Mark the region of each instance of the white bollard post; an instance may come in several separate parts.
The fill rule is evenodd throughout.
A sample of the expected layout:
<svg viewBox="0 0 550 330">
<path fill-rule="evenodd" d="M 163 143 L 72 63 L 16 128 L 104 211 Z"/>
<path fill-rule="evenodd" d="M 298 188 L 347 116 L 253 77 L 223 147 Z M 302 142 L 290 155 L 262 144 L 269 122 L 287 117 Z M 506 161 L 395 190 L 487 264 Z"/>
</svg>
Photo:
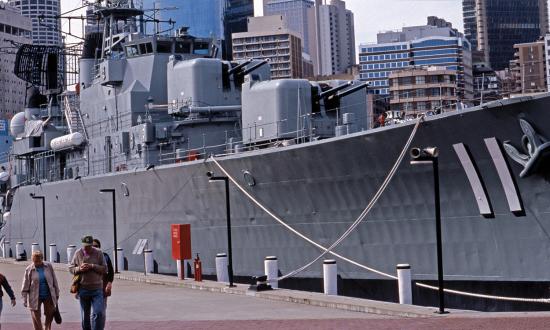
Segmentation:
<svg viewBox="0 0 550 330">
<path fill-rule="evenodd" d="M 16 260 L 20 259 L 24 251 L 23 242 L 17 242 L 16 245 L 16 254 L 15 258 Z"/>
<path fill-rule="evenodd" d="M 76 251 L 76 246 L 74 245 L 69 245 L 67 248 L 67 263 L 69 264 L 71 263 L 73 258 Z"/>
<path fill-rule="evenodd" d="M 118 271 L 120 272 L 125 270 L 124 267 L 124 253 L 123 248 L 117 248 L 116 254 L 117 252 L 117 257 Z"/>
<path fill-rule="evenodd" d="M 32 243 L 31 249 L 31 253 L 32 255 L 35 251 L 39 251 L 40 249 L 39 244 L 37 243 Z"/>
<path fill-rule="evenodd" d="M 3 246 L 3 258 L 9 258 L 10 256 L 10 242 L 8 241 L 4 241 Z"/>
<path fill-rule="evenodd" d="M 154 264 L 153 251 L 151 250 L 144 250 L 145 268 L 145 272 L 148 273 L 154 273 Z"/>
<path fill-rule="evenodd" d="M 264 262 L 264 266 L 265 274 L 267 276 L 268 286 L 269 284 L 272 288 L 277 289 L 278 287 L 278 280 L 277 282 L 278 274 L 278 261 L 276 256 L 269 256 L 265 258 Z"/>
<path fill-rule="evenodd" d="M 329 259 L 331 260 L 324 260 L 323 265 L 324 287 L 324 295 L 338 295 L 337 286 L 337 265 L 335 260 Z"/>
<path fill-rule="evenodd" d="M 183 280 L 188 277 L 187 273 L 187 269 L 186 265 L 185 260 L 177 260 L 177 275 L 179 279 Z"/>
<path fill-rule="evenodd" d="M 410 264 L 398 264 L 396 268 L 397 268 L 398 285 L 399 299 L 399 304 L 412 304 L 412 290 L 411 273 Z"/>
<path fill-rule="evenodd" d="M 49 261 L 52 263 L 57 263 L 57 247 L 55 243 L 51 243 L 49 246 Z"/>
<path fill-rule="evenodd" d="M 227 254 L 225 253 L 218 253 L 216 257 L 216 268 L 217 282 L 227 283 L 229 282 L 228 267 L 228 261 Z"/>
</svg>

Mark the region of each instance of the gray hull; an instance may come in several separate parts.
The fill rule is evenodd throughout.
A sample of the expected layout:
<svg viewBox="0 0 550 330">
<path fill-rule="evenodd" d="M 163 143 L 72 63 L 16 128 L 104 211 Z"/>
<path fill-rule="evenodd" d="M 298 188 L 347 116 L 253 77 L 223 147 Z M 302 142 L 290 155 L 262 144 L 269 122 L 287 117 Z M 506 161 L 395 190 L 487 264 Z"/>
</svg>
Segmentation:
<svg viewBox="0 0 550 330">
<path fill-rule="evenodd" d="M 441 202 L 443 225 L 444 258 L 446 279 L 451 281 L 524 282 L 550 282 L 550 187 L 548 183 L 549 169 L 543 167 L 529 177 L 519 178 L 523 167 L 502 152 L 510 170 L 522 211 L 512 212 L 500 177 L 484 140 L 491 137 L 518 145 L 524 135 L 517 118 L 525 117 L 542 136 L 550 137 L 550 125 L 548 113 L 549 96 L 528 101 L 434 117 L 421 124 L 412 146 L 434 145 L 440 148 Z M 111 198 L 98 192 L 103 188 L 116 188 L 119 246 L 124 248 L 130 270 L 142 270 L 143 258 L 130 254 L 138 239 L 147 237 L 161 273 L 176 273 L 170 250 L 170 223 L 191 223 L 193 253 L 200 253 L 205 274 L 215 274 L 215 254 L 226 251 L 225 205 L 223 184 L 209 183 L 205 173 L 209 171 L 221 172 L 212 161 L 197 161 L 144 170 L 139 170 L 19 188 L 15 194 L 9 219 L 2 232 L 11 243 L 22 241 L 28 252 L 33 241 L 42 244 L 41 204 L 29 197 L 30 192 L 46 196 L 47 241 L 60 247 L 61 261 L 66 261 L 65 246 L 78 243 L 81 235 L 90 234 L 102 240 L 105 250 L 111 250 L 113 239 Z M 413 127 L 412 123 L 297 146 L 244 153 L 218 159 L 220 163 L 256 198 L 295 228 L 319 243 L 328 246 L 342 234 L 362 211 L 378 188 L 403 147 Z M 432 280 L 436 278 L 435 231 L 432 174 L 430 166 L 412 166 L 406 158 L 388 188 L 367 218 L 336 250 L 343 255 L 384 272 L 395 273 L 395 264 L 411 263 L 414 280 Z M 264 256 L 278 255 L 281 272 L 286 273 L 314 259 L 320 251 L 278 224 L 233 186 L 231 192 L 234 267 L 237 277 L 263 273 Z M 459 143 L 464 144 L 476 166 L 492 209 L 492 216 L 481 217 L 476 197 L 453 146 Z M 351 265 L 339 262 L 340 275 L 345 279 L 370 280 L 384 278 Z M 322 265 L 318 264 L 297 276 L 307 278 L 320 278 Z M 250 171 L 257 185 L 247 186 L 242 171 Z"/>
</svg>

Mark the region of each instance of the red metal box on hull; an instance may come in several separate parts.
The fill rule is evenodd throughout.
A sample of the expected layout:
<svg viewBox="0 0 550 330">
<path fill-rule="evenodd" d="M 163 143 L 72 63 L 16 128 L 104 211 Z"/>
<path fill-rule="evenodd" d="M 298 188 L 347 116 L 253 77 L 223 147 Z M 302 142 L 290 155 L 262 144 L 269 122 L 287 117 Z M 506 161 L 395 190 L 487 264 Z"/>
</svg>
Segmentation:
<svg viewBox="0 0 550 330">
<path fill-rule="evenodd" d="M 172 258 L 175 260 L 183 260 L 192 259 L 191 246 L 191 229 L 190 224 L 172 224 L 171 227 L 172 251 Z"/>
</svg>

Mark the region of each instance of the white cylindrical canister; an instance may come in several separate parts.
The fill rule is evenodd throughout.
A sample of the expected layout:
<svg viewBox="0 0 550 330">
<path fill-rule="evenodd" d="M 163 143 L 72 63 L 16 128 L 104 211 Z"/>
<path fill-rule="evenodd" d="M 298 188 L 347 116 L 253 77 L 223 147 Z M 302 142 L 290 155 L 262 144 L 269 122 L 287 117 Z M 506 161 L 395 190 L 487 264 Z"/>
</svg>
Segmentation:
<svg viewBox="0 0 550 330">
<path fill-rule="evenodd" d="M 228 261 L 227 254 L 225 253 L 218 253 L 216 257 L 216 270 L 217 280 L 218 282 L 227 283 L 229 282 L 228 267 Z"/>
<path fill-rule="evenodd" d="M 144 250 L 145 268 L 145 272 L 148 273 L 154 273 L 154 264 L 153 251 L 151 250 Z"/>
<path fill-rule="evenodd" d="M 39 251 L 40 249 L 39 244 L 37 243 L 32 243 L 31 249 L 31 253 L 32 255 L 35 251 Z"/>
<path fill-rule="evenodd" d="M 276 256 L 269 256 L 265 258 L 264 262 L 264 266 L 265 274 L 267 277 L 268 284 L 274 289 L 278 288 L 278 280 L 277 282 L 278 274 L 278 261 Z"/>
<path fill-rule="evenodd" d="M 51 243 L 49 246 L 49 261 L 53 263 L 57 263 L 58 262 L 57 257 L 57 247 L 55 243 Z"/>
<path fill-rule="evenodd" d="M 183 280 L 184 279 L 188 277 L 187 272 L 187 268 L 185 262 L 185 260 L 178 260 L 176 261 L 177 265 L 177 274 L 178 278 Z"/>
<path fill-rule="evenodd" d="M 412 291 L 411 272 L 411 268 L 409 264 L 398 264 L 396 268 L 397 268 L 398 285 L 399 303 L 402 304 L 412 304 Z"/>
<path fill-rule="evenodd" d="M 67 263 L 69 264 L 71 263 L 73 258 L 76 251 L 76 246 L 74 245 L 69 245 L 67 248 Z"/>
<path fill-rule="evenodd" d="M 336 261 L 331 259 L 332 260 L 324 260 L 323 265 L 324 292 L 325 295 L 338 295 L 337 286 L 337 266 Z"/>
<path fill-rule="evenodd" d="M 23 242 L 17 242 L 16 245 L 16 254 L 15 258 L 19 260 L 21 257 L 24 251 Z"/>
<path fill-rule="evenodd" d="M 5 258 L 9 258 L 10 256 L 10 251 L 11 247 L 10 246 L 10 242 L 8 241 L 4 241 L 3 244 L 3 252 L 2 257 Z"/>
<path fill-rule="evenodd" d="M 123 248 L 117 248 L 116 254 L 117 252 L 117 258 L 118 272 L 124 271 L 124 253 Z"/>
</svg>

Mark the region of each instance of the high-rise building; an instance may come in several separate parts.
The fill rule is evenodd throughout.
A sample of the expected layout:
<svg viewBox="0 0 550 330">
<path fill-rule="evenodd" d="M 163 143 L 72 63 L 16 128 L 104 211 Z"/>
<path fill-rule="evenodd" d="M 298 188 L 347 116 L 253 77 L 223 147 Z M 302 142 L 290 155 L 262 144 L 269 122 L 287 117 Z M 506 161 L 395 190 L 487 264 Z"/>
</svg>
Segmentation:
<svg viewBox="0 0 550 330">
<path fill-rule="evenodd" d="M 474 44 L 474 48 L 480 51 L 481 60 L 494 70 L 501 70 L 509 66 L 509 61 L 514 58 L 514 44 L 533 42 L 548 32 L 548 7 L 547 0 L 463 0 L 464 23 L 466 37 Z"/>
<path fill-rule="evenodd" d="M 15 76 L 14 71 L 15 57 L 15 50 L 12 42 L 27 44 L 32 43 L 32 24 L 30 19 L 21 15 L 19 10 L 4 3 L 0 3 L 0 47 L 6 51 L 0 53 L 0 119 L 10 119 L 12 115 L 20 111 L 25 107 L 26 91 L 26 85 L 24 81 Z M 3 142 L 0 140 L 0 150 Z M 0 127 L 2 127 L 2 122 L 0 122 Z"/>
<path fill-rule="evenodd" d="M 274 79 L 291 78 L 302 78 L 304 60 L 302 56 L 301 38 L 294 32 L 288 28 L 285 17 L 281 15 L 271 15 L 273 16 L 254 17 L 248 18 L 248 32 L 233 34 L 233 56 L 235 60 L 260 59 L 264 59 L 269 61 L 271 68 L 271 77 Z"/>
<path fill-rule="evenodd" d="M 550 34 L 547 34 L 544 39 L 545 47 L 546 51 L 545 52 L 546 70 L 547 83 L 548 91 L 550 91 L 550 52 L 547 50 L 550 50 Z"/>
<path fill-rule="evenodd" d="M 224 53 L 228 59 L 232 57 L 232 33 L 247 32 L 247 26 L 248 18 L 254 16 L 254 0 L 226 0 L 226 3 L 224 13 L 224 38 L 225 42 Z"/>
<path fill-rule="evenodd" d="M 275 15 L 281 15 L 285 16 L 288 22 L 288 28 L 296 32 L 302 39 L 304 51 L 311 55 L 310 42 L 315 42 L 315 3 L 311 0 L 268 0 L 265 5 L 264 12 L 264 16 Z"/>
<path fill-rule="evenodd" d="M 305 75 L 305 77 L 310 77 L 318 74 L 318 49 L 317 38 L 316 11 L 315 2 L 312 0 L 265 0 L 264 11 L 264 15 L 282 15 L 287 18 L 288 28 L 295 32 L 302 39 L 303 51 L 307 54 L 303 57 L 311 59 L 304 65 L 308 66 L 312 65 L 313 73 Z"/>
<path fill-rule="evenodd" d="M 317 0 L 316 7 L 317 12 L 318 54 L 318 75 L 332 75 L 344 73 L 349 68 L 355 64 L 355 43 L 354 16 L 352 12 L 345 7 L 345 2 L 341 0 L 326 0 L 325 4 L 320 4 L 321 2 Z"/>
<path fill-rule="evenodd" d="M 230 58 L 231 54 L 231 33 L 246 32 L 247 20 L 248 17 L 254 16 L 254 11 L 253 0 L 143 0 L 143 8 L 147 10 L 149 15 L 152 15 L 151 9 L 157 9 L 156 18 L 166 21 L 171 20 L 175 21 L 175 27 L 188 27 L 191 35 L 198 37 L 212 38 L 222 46 L 222 53 L 224 58 Z M 161 25 L 166 28 L 166 23 Z M 153 32 L 149 29 L 148 33 Z"/>
<path fill-rule="evenodd" d="M 464 34 L 466 38 L 472 45 L 472 50 L 477 50 L 477 33 L 476 10 L 476 0 L 463 0 L 463 12 L 464 30 Z"/>
<path fill-rule="evenodd" d="M 363 44 L 359 45 L 360 79 L 369 82 L 374 94 L 389 95 L 389 77 L 392 72 L 411 67 L 421 67 L 434 66 L 443 67 L 448 70 L 453 70 L 457 72 L 458 96 L 463 100 L 469 100 L 473 98 L 473 85 L 472 70 L 471 47 L 468 41 L 459 33 L 449 25 L 436 24 L 432 25 L 405 27 L 399 32 L 392 31 L 377 34 L 377 44 Z"/>
<path fill-rule="evenodd" d="M 521 93 L 538 93 L 547 91 L 547 80 L 546 73 L 547 67 L 545 57 L 545 40 L 537 41 L 536 42 L 519 44 L 514 45 L 515 53 L 515 57 L 510 66 L 512 73 L 516 79 L 516 86 L 521 86 Z"/>
<path fill-rule="evenodd" d="M 31 18 L 32 22 L 32 40 L 34 45 L 46 45 L 61 46 L 62 44 L 60 19 L 58 18 L 60 14 L 60 0 L 10 0 L 8 3 L 19 10 L 23 16 Z"/>
<path fill-rule="evenodd" d="M 412 67 L 391 73 L 389 77 L 390 83 L 390 109 L 393 111 L 398 111 L 402 113 L 406 119 L 416 118 L 420 114 L 424 114 L 429 111 L 436 112 L 443 112 L 455 110 L 457 108 L 459 100 L 457 90 L 457 70 L 448 70 L 444 67 L 436 67 L 416 68 Z"/>
</svg>

